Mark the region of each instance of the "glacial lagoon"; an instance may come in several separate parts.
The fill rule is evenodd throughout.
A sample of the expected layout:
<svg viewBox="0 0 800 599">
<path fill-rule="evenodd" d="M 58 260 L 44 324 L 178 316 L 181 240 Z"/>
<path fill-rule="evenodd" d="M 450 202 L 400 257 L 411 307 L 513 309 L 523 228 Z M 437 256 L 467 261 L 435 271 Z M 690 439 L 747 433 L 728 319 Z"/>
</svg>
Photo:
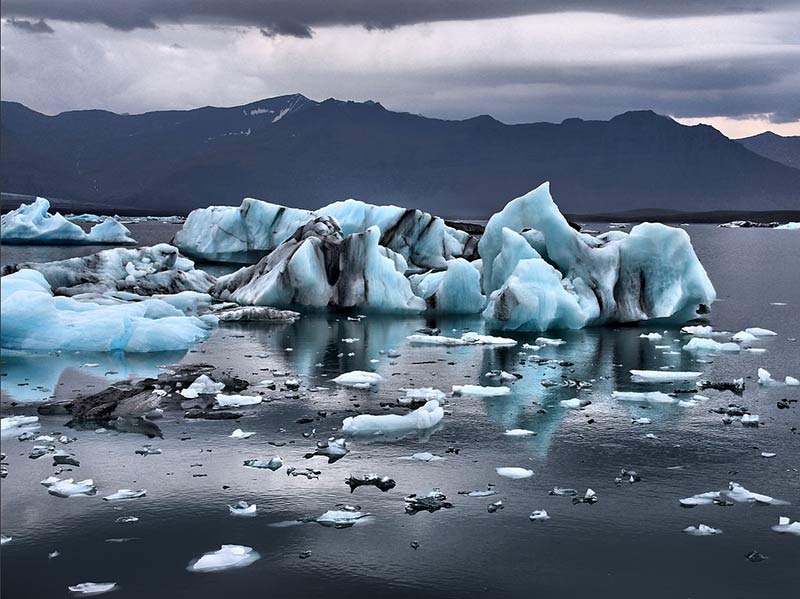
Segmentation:
<svg viewBox="0 0 800 599">
<path fill-rule="evenodd" d="M 117 583 L 114 597 L 248 595 L 255 589 L 272 597 L 420 596 L 425 597 L 585 595 L 631 597 L 788 597 L 797 587 L 800 538 L 771 530 L 781 516 L 800 521 L 799 412 L 800 387 L 757 384 L 759 367 L 776 377 L 800 376 L 800 239 L 795 232 L 686 225 L 694 247 L 718 293 L 708 321 L 716 330 L 734 332 L 758 326 L 777 332 L 750 345 L 766 352 L 696 353 L 681 350 L 691 336 L 663 326 L 593 328 L 537 334 L 498 333 L 517 340 L 517 346 L 416 346 L 406 340 L 420 328 L 437 328 L 448 337 L 487 330 L 479 317 L 398 316 L 309 313 L 293 324 L 222 324 L 206 342 L 184 353 L 129 355 L 69 355 L 2 358 L 4 412 L 35 414 L 35 401 L 51 397 L 66 400 L 100 390 L 113 380 L 158 374 L 173 364 L 212 364 L 218 373 L 249 380 L 248 394 L 263 394 L 262 404 L 238 409 L 240 420 L 186 420 L 181 410 L 168 410 L 156 422 L 162 436 L 66 428 L 67 415 L 40 416 L 37 435 L 63 434 L 78 440 L 60 447 L 81 460 L 59 476 L 95 480 L 97 496 L 54 498 L 40 482 L 54 473 L 51 456 L 29 459 L 35 441 L 1 440 L 8 474 L 2 481 L 2 533 L 12 540 L 3 546 L 3 596 L 66 596 L 68 586 L 88 581 Z M 421 435 L 347 439 L 349 454 L 331 464 L 323 457 L 304 458 L 317 443 L 337 434 L 344 418 L 361 413 L 395 413 L 404 388 L 434 387 L 448 394 L 443 423 Z M 629 370 L 702 371 L 702 379 L 722 382 L 744 377 L 743 395 L 706 389 L 694 406 L 615 400 L 613 391 L 669 391 L 693 387 L 693 382 L 634 384 Z M 787 506 L 741 503 L 682 508 L 679 499 L 727 488 L 732 480 L 752 491 L 790 502 Z M 208 574 L 188 571 L 190 562 L 229 543 L 253 548 L 261 557 L 246 567 Z M 53 260 L 96 252 L 98 247 L 3 246 L 2 263 Z M 501 385 L 493 370 L 519 374 L 504 397 L 450 396 L 453 385 Z M 358 506 L 366 516 L 347 528 L 325 527 L 310 520 L 342 505 Z M 406 514 L 404 497 L 440 489 L 452 508 Z M 169 241 L 178 226 L 145 222 L 128 226 L 140 245 Z M 383 381 L 367 390 L 337 386 L 331 379 L 354 370 L 378 372 Z M 394 479 L 397 486 L 385 492 L 368 485 L 349 490 L 347 476 L 374 474 Z M 730 404 L 746 406 L 761 424 L 751 428 L 714 411 Z M 597 503 L 573 503 L 572 497 L 548 494 L 555 487 L 595 491 Z M 274 472 L 243 467 L 245 459 L 281 457 L 285 468 Z M 231 517 L 229 507 L 242 499 L 257 506 L 255 517 Z M 125 488 L 147 490 L 146 497 L 119 501 L 101 499 Z M 531 469 L 533 476 L 516 480 L 496 474 L 503 467 Z M 699 538 L 682 531 L 702 523 L 723 533 Z M 319 469 L 319 478 L 286 476 L 286 467 Z M 525 349 L 541 337 L 563 339 L 564 344 Z M 405 459 L 423 451 L 444 459 L 428 461 Z M 245 440 L 228 437 L 236 428 L 257 433 Z M 497 493 L 476 498 L 459 492 L 489 489 Z M 158 455 L 136 455 L 145 444 L 162 450 Z M 531 521 L 534 510 L 546 510 L 551 519 Z M 620 470 L 635 471 L 641 480 L 632 483 Z M 515 428 L 536 433 L 522 436 L 503 434 Z M 744 557 L 755 551 L 767 559 L 754 562 Z M 588 228 L 607 230 L 607 223 L 589 223 Z M 578 398 L 577 409 L 560 403 Z"/>
</svg>

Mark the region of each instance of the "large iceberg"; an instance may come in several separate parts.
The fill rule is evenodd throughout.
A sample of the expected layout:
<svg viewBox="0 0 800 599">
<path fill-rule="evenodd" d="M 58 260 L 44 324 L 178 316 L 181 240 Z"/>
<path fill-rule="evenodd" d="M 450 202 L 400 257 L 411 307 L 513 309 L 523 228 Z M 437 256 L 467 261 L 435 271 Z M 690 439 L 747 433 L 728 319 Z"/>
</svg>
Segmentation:
<svg viewBox="0 0 800 599">
<path fill-rule="evenodd" d="M 152 247 L 130 248 L 117 248 L 104 250 L 88 256 L 41 263 L 22 263 L 3 267 L 1 274 L 5 275 L 24 269 L 32 269 L 41 273 L 56 295 L 72 296 L 89 293 L 100 294 L 111 292 L 126 292 L 140 295 L 163 294 L 175 294 L 183 291 L 208 292 L 216 280 L 202 270 L 195 269 L 192 261 L 182 256 L 176 248 L 167 244 L 158 244 Z"/>
<path fill-rule="evenodd" d="M 280 206 L 247 197 L 239 207 L 215 206 L 193 211 L 173 240 L 175 244 L 185 255 L 210 261 L 253 263 L 276 248 L 293 235 L 298 228 L 320 216 L 333 217 L 341 228 L 344 236 L 365 232 L 373 226 L 381 231 L 378 244 L 403 256 L 411 265 L 421 268 L 444 268 L 447 260 L 459 257 L 474 258 L 476 239 L 467 233 L 446 225 L 443 219 L 421 211 L 393 206 L 376 206 L 352 199 L 331 204 L 313 212 Z"/>
<path fill-rule="evenodd" d="M 297 229 L 292 236 L 256 264 L 218 279 L 212 293 L 221 299 L 234 301 L 244 305 L 258 305 L 350 308 L 357 307 L 390 312 L 422 312 L 425 308 L 425 301 L 413 294 L 410 283 L 404 274 L 408 265 L 402 256 L 380 245 L 380 230 L 376 227 L 344 237 L 336 220 L 330 217 L 318 217 Z"/>
<path fill-rule="evenodd" d="M 131 244 L 136 242 L 130 236 L 130 231 L 115 219 L 107 216 L 87 233 L 79 226 L 71 222 L 58 213 L 49 214 L 50 204 L 47 199 L 40 197 L 30 204 L 23 204 L 18 208 L 1 216 L 0 235 L 3 243 L 18 244 Z"/>
<path fill-rule="evenodd" d="M 143 352 L 183 350 L 208 337 L 217 319 L 213 316 L 188 316 L 164 298 L 150 298 L 133 302 L 101 303 L 54 295 L 45 277 L 39 271 L 24 269 L 0 279 L 2 300 L 0 306 L 2 325 L 0 332 L 0 346 L 4 349 L 30 352 L 69 351 L 112 351 Z M 179 300 L 178 305 L 186 303 Z"/>
<path fill-rule="evenodd" d="M 715 298 L 715 290 L 693 250 L 688 234 L 683 230 L 652 223 L 644 223 L 634 227 L 628 235 L 618 231 L 594 238 L 572 228 L 558 210 L 550 194 L 548 182 L 512 201 L 500 212 L 492 216 L 478 245 L 483 264 L 483 290 L 491 295 L 484 316 L 497 328 L 524 330 L 545 330 L 549 328 L 576 328 L 613 322 L 633 322 L 658 319 L 680 322 L 691 319 L 706 311 Z M 520 253 L 517 244 L 512 244 L 508 230 L 524 234 L 537 245 L 543 243 L 544 247 L 536 250 L 541 257 L 521 258 L 510 276 L 496 289 L 503 277 L 496 275 L 495 270 L 508 267 Z M 511 259 L 502 257 L 504 251 L 511 255 Z"/>
</svg>

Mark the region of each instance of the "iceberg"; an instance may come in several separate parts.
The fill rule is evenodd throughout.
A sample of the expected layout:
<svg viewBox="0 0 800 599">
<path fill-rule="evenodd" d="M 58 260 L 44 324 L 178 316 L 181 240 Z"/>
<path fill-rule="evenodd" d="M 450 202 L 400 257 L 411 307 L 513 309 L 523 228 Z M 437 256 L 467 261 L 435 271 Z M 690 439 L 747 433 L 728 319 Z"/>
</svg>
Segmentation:
<svg viewBox="0 0 800 599">
<path fill-rule="evenodd" d="M 772 530 L 781 533 L 788 533 L 796 535 L 800 535 L 800 522 L 791 522 L 788 517 L 780 517 L 778 524 L 771 527 Z"/>
<path fill-rule="evenodd" d="M 208 261 L 253 263 L 276 248 L 291 236 L 298 228 L 319 217 L 335 219 L 345 236 L 362 233 L 375 226 L 380 230 L 380 245 L 401 255 L 409 262 L 419 268 L 443 268 L 447 260 L 462 257 L 469 259 L 475 255 L 476 240 L 473 236 L 445 224 L 443 219 L 418 210 L 389 206 L 376 206 L 352 199 L 333 203 L 313 212 L 281 206 L 246 197 L 239 207 L 217 206 L 194 210 L 174 238 L 174 243 L 187 255 Z"/>
<path fill-rule="evenodd" d="M 23 204 L 18 208 L 3 215 L 0 220 L 0 236 L 5 244 L 46 244 L 51 245 L 74 244 L 132 244 L 136 242 L 130 236 L 130 231 L 115 219 L 108 217 L 92 227 L 89 233 L 84 232 L 81 227 L 71 222 L 58 213 L 49 214 L 50 204 L 47 199 L 39 197 L 30 204 Z"/>
<path fill-rule="evenodd" d="M 345 418 L 342 425 L 342 432 L 349 435 L 368 435 L 393 434 L 430 429 L 438 424 L 444 416 L 444 411 L 437 400 L 430 400 L 423 406 L 405 415 L 388 414 L 384 415 L 370 415 L 364 414 L 353 417 Z"/>
<path fill-rule="evenodd" d="M 413 294 L 410 283 L 405 274 L 407 263 L 401 255 L 379 245 L 380 230 L 376 227 L 344 237 L 337 222 L 329 217 L 321 217 L 305 224 L 271 253 L 255 264 L 218 279 L 212 293 L 221 299 L 237 302 L 242 305 L 299 306 L 314 308 L 365 308 L 388 312 L 422 312 L 426 306 L 425 301 Z"/>
<path fill-rule="evenodd" d="M 225 387 L 224 383 L 214 381 L 209 377 L 204 374 L 197 378 L 186 388 L 180 390 L 180 395 L 188 399 L 195 399 L 202 394 L 213 394 L 215 395 L 223 391 Z"/>
<path fill-rule="evenodd" d="M 50 262 L 38 263 L 27 262 L 3 267 L 2 272 L 3 276 L 25 269 L 31 269 L 40 272 L 50 285 L 56 295 L 75 296 L 81 294 L 106 294 L 110 292 L 125 292 L 129 294 L 150 296 L 156 294 L 171 295 L 186 291 L 206 293 L 211 289 L 215 279 L 203 271 L 194 268 L 194 263 L 181 255 L 175 247 L 167 244 L 158 244 L 150 247 L 132 248 L 115 248 L 101 251 L 91 255 Z M 183 296 L 182 301 L 197 301 L 202 298 L 192 294 Z M 111 295 L 111 299 L 135 299 L 123 294 Z"/>
<path fill-rule="evenodd" d="M 2 277 L 0 284 L 2 299 L 0 310 L 3 325 L 0 331 L 0 345 L 3 349 L 33 352 L 68 351 L 108 351 L 146 352 L 184 350 L 207 338 L 217 321 L 214 316 L 188 316 L 165 301 L 152 298 L 134 302 L 98 303 L 53 295 L 50 285 L 40 272 L 25 269 Z"/>
<path fill-rule="evenodd" d="M 445 270 L 410 276 L 413 292 L 426 301 L 428 310 L 445 313 L 456 314 L 473 314 L 481 312 L 484 308 L 486 302 L 486 298 L 481 291 L 481 272 L 463 258 L 458 258 L 447 261 Z"/>
<path fill-rule="evenodd" d="M 219 550 L 206 553 L 201 557 L 191 562 L 187 569 L 191 572 L 213 572 L 236 568 L 245 567 L 260 559 L 260 555 L 250 547 L 238 545 L 222 545 Z"/>
<path fill-rule="evenodd" d="M 741 350 L 741 348 L 737 343 L 729 342 L 721 343 L 709 338 L 703 337 L 694 337 L 682 348 L 684 351 L 695 352 L 737 352 Z M 743 341 L 743 339 L 737 339 L 737 341 Z"/>
<path fill-rule="evenodd" d="M 484 292 L 491 294 L 485 315 L 496 327 L 523 330 L 544 330 L 548 328 L 575 328 L 612 322 L 634 322 L 658 319 L 681 322 L 706 312 L 716 296 L 713 286 L 693 250 L 688 234 L 683 230 L 652 223 L 643 223 L 632 228 L 630 234 L 619 232 L 595 238 L 575 231 L 561 215 L 551 197 L 548 182 L 512 201 L 501 211 L 492 216 L 478 245 L 483 265 Z M 519 260 L 512 274 L 499 288 L 495 288 L 502 276 L 495 276 L 495 262 L 503 251 L 505 228 L 520 233 L 526 230 L 534 248 L 540 256 Z M 531 229 L 540 235 L 529 235 Z M 499 265 L 507 264 L 501 258 Z"/>
<path fill-rule="evenodd" d="M 61 480 L 55 479 L 55 481 L 51 479 L 46 479 L 49 484 L 47 486 L 49 494 L 62 498 L 66 498 L 76 496 L 92 496 L 96 494 L 96 488 L 92 479 L 87 479 L 75 483 L 72 478 L 68 478 Z"/>
</svg>

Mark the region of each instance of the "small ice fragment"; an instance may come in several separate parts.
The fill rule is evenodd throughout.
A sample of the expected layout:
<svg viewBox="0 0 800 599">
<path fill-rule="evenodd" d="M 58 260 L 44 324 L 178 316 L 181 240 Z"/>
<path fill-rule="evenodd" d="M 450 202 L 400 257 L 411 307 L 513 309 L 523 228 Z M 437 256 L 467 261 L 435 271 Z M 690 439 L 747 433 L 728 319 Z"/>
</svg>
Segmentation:
<svg viewBox="0 0 800 599">
<path fill-rule="evenodd" d="M 134 516 L 120 516 L 122 517 L 118 517 L 115 521 L 117 523 L 134 523 L 139 521 L 139 518 Z"/>
<path fill-rule="evenodd" d="M 790 376 L 786 376 L 785 379 L 785 384 L 788 386 L 800 386 L 800 380 L 794 377 Z"/>
<path fill-rule="evenodd" d="M 251 517 L 256 515 L 257 508 L 256 504 L 249 504 L 245 501 L 241 500 L 234 506 L 228 505 L 229 509 L 230 515 L 234 516 L 245 517 Z"/>
<path fill-rule="evenodd" d="M 429 452 L 419 452 L 407 457 L 399 458 L 401 459 L 405 459 L 426 462 L 437 461 L 447 459 L 441 456 L 437 456 Z"/>
<path fill-rule="evenodd" d="M 215 397 L 216 405 L 221 408 L 226 408 L 247 406 L 260 404 L 262 401 L 262 396 L 227 395 L 219 393 Z"/>
<path fill-rule="evenodd" d="M 596 493 L 591 488 L 587 488 L 587 489 L 583 497 L 573 497 L 572 500 L 573 504 L 586 503 L 590 505 L 596 503 L 599 499 Z"/>
<path fill-rule="evenodd" d="M 526 429 L 507 429 L 504 433 L 504 435 L 509 436 L 527 436 L 536 435 L 536 432 Z"/>
<path fill-rule="evenodd" d="M 327 511 L 313 521 L 323 526 L 339 529 L 352 527 L 360 521 L 370 515 L 369 514 L 360 512 L 357 508 L 350 506 L 344 506 L 339 510 L 331 510 Z"/>
<path fill-rule="evenodd" d="M 736 352 L 741 351 L 741 347 L 736 343 L 731 342 L 721 343 L 709 338 L 694 337 L 682 348 L 684 351 L 695 352 Z"/>
<path fill-rule="evenodd" d="M 386 476 L 380 476 L 376 474 L 366 474 L 368 475 L 358 476 L 350 475 L 345 481 L 350 488 L 352 494 L 359 486 L 374 486 L 384 493 L 392 489 L 396 486 L 396 481 Z"/>
<path fill-rule="evenodd" d="M 103 499 L 107 501 L 124 500 L 140 498 L 146 496 L 146 490 L 142 489 L 135 490 L 131 489 L 121 489 L 117 491 L 117 492 L 103 498 Z"/>
<path fill-rule="evenodd" d="M 695 379 L 702 375 L 702 372 L 685 371 L 635 370 L 630 370 L 633 382 L 667 382 L 686 381 Z"/>
<path fill-rule="evenodd" d="M 649 340 L 652 341 L 658 341 L 662 339 L 663 337 L 662 335 L 656 332 L 652 332 L 650 333 L 644 334 L 644 333 L 639 335 L 640 338 L 644 338 Z"/>
<path fill-rule="evenodd" d="M 713 328 L 710 326 L 684 326 L 681 330 L 682 333 L 704 337 L 710 337 L 713 333 Z"/>
<path fill-rule="evenodd" d="M 540 337 L 535 340 L 535 344 L 541 346 L 558 346 L 566 344 L 566 341 L 559 339 Z"/>
<path fill-rule="evenodd" d="M 787 505 L 788 502 L 765 495 L 749 491 L 741 485 L 735 482 L 729 482 L 729 490 L 721 492 L 722 495 L 736 502 L 743 503 L 754 503 L 766 505 Z"/>
<path fill-rule="evenodd" d="M 745 328 L 745 332 L 757 337 L 762 336 L 777 336 L 777 333 L 771 330 L 763 328 L 756 327 Z"/>
<path fill-rule="evenodd" d="M 611 396 L 619 401 L 625 401 L 644 402 L 658 404 L 673 404 L 677 402 L 675 398 L 665 393 L 656 391 L 650 392 L 626 392 L 614 391 Z"/>
<path fill-rule="evenodd" d="M 701 523 L 697 527 L 693 526 L 689 526 L 682 531 L 693 536 L 710 536 L 715 535 L 722 534 L 722 530 L 711 527 Z"/>
<path fill-rule="evenodd" d="M 790 519 L 787 517 L 780 517 L 778 524 L 771 527 L 771 529 L 777 532 L 782 533 L 788 533 L 796 535 L 800 535 L 800 522 L 790 522 Z"/>
<path fill-rule="evenodd" d="M 87 479 L 74 483 L 72 478 L 57 481 L 48 485 L 48 493 L 58 497 L 65 498 L 75 496 L 92 496 L 96 494 L 96 488 L 93 483 L 93 479 Z"/>
<path fill-rule="evenodd" d="M 763 385 L 771 385 L 777 383 L 772 377 L 769 371 L 759 367 L 758 372 L 758 384 Z"/>
<path fill-rule="evenodd" d="M 529 519 L 532 521 L 543 521 L 551 519 L 546 510 L 535 510 L 530 514 Z"/>
<path fill-rule="evenodd" d="M 420 496 L 413 494 L 405 497 L 405 510 L 407 514 L 413 515 L 421 511 L 425 511 L 432 513 L 442 508 L 449 509 L 454 505 L 448 501 L 446 496 L 438 489 L 434 489 L 426 495 Z"/>
<path fill-rule="evenodd" d="M 631 423 L 634 424 L 650 424 L 652 423 L 651 419 L 645 417 L 642 417 L 638 418 L 631 418 Z"/>
<path fill-rule="evenodd" d="M 243 462 L 245 467 L 259 469 L 268 469 L 272 471 L 278 471 L 283 465 L 282 459 L 278 456 L 274 456 L 268 461 L 257 459 L 249 459 Z"/>
<path fill-rule="evenodd" d="M 401 388 L 400 391 L 405 391 L 405 397 L 399 399 L 398 402 L 402 405 L 406 405 L 423 404 L 430 400 L 437 400 L 440 404 L 444 404 L 446 397 L 445 393 L 438 389 L 427 387 L 425 388 Z"/>
<path fill-rule="evenodd" d="M 371 386 L 378 385 L 383 379 L 379 374 L 371 372 L 361 371 L 352 371 L 340 375 L 333 379 L 333 382 L 343 386 L 358 388 L 368 388 Z"/>
<path fill-rule="evenodd" d="M 198 559 L 191 561 L 187 569 L 191 572 L 211 572 L 243 567 L 250 565 L 259 559 L 260 555 L 250 547 L 235 545 L 222 545 L 219 550 L 207 553 Z"/>
<path fill-rule="evenodd" d="M 349 435 L 386 434 L 425 430 L 433 427 L 441 421 L 444 415 L 444 411 L 437 400 L 431 400 L 421 407 L 405 415 L 388 414 L 384 415 L 370 415 L 364 414 L 353 417 L 345 418 L 342 424 L 342 432 Z"/>
<path fill-rule="evenodd" d="M 0 545 L 4 545 L 12 541 L 14 537 L 1 534 L 0 535 Z"/>
<path fill-rule="evenodd" d="M 460 491 L 459 494 L 474 498 L 478 497 L 486 497 L 496 495 L 497 491 L 491 488 L 488 488 L 484 490 Z"/>
<path fill-rule="evenodd" d="M 314 452 L 305 454 L 304 458 L 309 459 L 315 456 L 320 456 L 327 457 L 329 464 L 333 463 L 340 459 L 349 453 L 349 450 L 346 445 L 346 440 L 343 438 L 336 439 L 334 436 L 325 441 L 319 441 Z"/>
<path fill-rule="evenodd" d="M 464 333 L 460 338 L 449 337 L 438 335 L 415 334 L 407 337 L 407 340 L 413 344 L 420 344 L 450 346 L 479 345 L 513 346 L 517 344 L 515 340 L 507 338 L 483 335 L 473 332 Z"/>
<path fill-rule="evenodd" d="M 83 595 L 88 596 L 93 595 L 97 595 L 117 590 L 117 583 L 112 582 L 106 583 L 85 582 L 68 587 L 68 590 L 77 595 Z"/>
<path fill-rule="evenodd" d="M 513 479 L 522 479 L 531 477 L 535 473 L 531 470 L 519 467 L 497 467 L 496 470 L 497 474 L 501 476 Z"/>
<path fill-rule="evenodd" d="M 693 399 L 689 399 L 691 400 L 679 400 L 678 402 L 678 406 L 681 407 L 687 408 L 696 406 L 698 402 Z"/>
<path fill-rule="evenodd" d="M 771 458 L 776 457 L 777 454 L 772 452 L 761 452 L 761 457 L 766 458 Z"/>
<path fill-rule="evenodd" d="M 511 392 L 510 388 L 506 386 L 499 386 L 495 387 L 491 386 L 469 385 L 452 385 L 452 391 L 454 395 L 476 397 L 491 397 L 502 396 L 510 394 Z"/>
<path fill-rule="evenodd" d="M 740 331 L 732 336 L 732 340 L 738 342 L 744 343 L 748 343 L 752 342 L 756 340 L 756 336 L 747 331 Z"/>
<path fill-rule="evenodd" d="M 228 438 L 241 439 L 246 439 L 255 435 L 255 432 L 246 432 L 241 429 L 235 429 Z"/>
<path fill-rule="evenodd" d="M 573 497 L 578 495 L 578 491 L 574 489 L 570 488 L 555 487 L 547 493 L 552 496 L 569 496 Z"/>
<path fill-rule="evenodd" d="M 681 506 L 687 508 L 691 508 L 702 505 L 723 504 L 725 500 L 722 500 L 720 492 L 716 491 L 711 491 L 678 500 Z"/>
<path fill-rule="evenodd" d="M 225 384 L 216 382 L 206 375 L 201 375 L 185 389 L 180 390 L 180 394 L 187 399 L 195 399 L 201 394 L 217 394 L 224 390 Z"/>
</svg>

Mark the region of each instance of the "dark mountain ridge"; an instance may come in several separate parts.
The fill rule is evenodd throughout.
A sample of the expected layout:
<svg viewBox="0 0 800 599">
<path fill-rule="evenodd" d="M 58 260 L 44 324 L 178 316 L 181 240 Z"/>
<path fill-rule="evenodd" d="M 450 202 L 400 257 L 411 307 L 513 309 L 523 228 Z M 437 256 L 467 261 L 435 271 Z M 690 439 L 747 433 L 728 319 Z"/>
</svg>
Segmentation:
<svg viewBox="0 0 800 599">
<path fill-rule="evenodd" d="M 0 180 L 4 192 L 39 195 L 111 208 L 179 213 L 210 204 L 237 204 L 246 196 L 298 207 L 314 208 L 349 196 L 375 203 L 421 208 L 446 216 L 485 216 L 546 180 L 551 180 L 553 194 L 564 212 L 590 214 L 657 208 L 683 212 L 725 210 L 800 210 L 800 170 L 760 156 L 708 126 L 685 126 L 650 111 L 626 112 L 607 121 L 566 120 L 560 124 L 544 123 L 507 125 L 485 115 L 456 122 L 390 111 L 378 103 L 331 100 L 316 102 L 296 93 L 230 108 L 205 107 L 186 111 L 160 111 L 130 116 L 98 110 L 74 111 L 48 117 L 15 102 L 1 102 Z"/>
</svg>

